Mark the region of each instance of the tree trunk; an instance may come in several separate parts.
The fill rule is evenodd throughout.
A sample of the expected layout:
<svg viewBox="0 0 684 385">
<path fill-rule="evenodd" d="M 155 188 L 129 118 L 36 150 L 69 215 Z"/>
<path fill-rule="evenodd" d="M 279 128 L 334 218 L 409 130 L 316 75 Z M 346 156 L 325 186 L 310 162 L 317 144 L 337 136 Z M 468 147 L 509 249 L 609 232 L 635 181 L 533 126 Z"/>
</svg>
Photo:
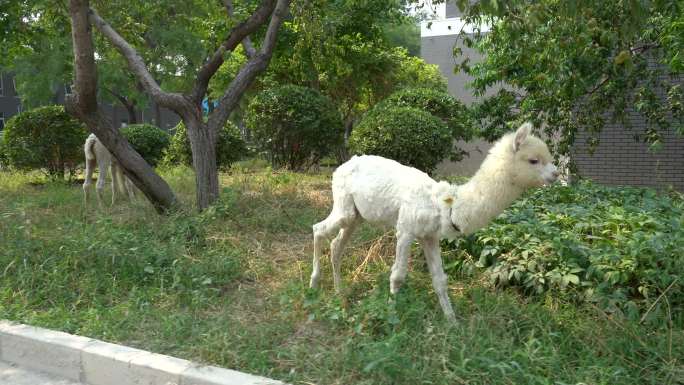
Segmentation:
<svg viewBox="0 0 684 385">
<path fill-rule="evenodd" d="M 134 124 L 138 123 L 135 106 L 135 102 L 127 102 L 125 105 L 129 116 L 128 121 L 129 124 Z"/>
<path fill-rule="evenodd" d="M 218 199 L 219 193 L 218 172 L 216 160 L 216 139 L 205 124 L 193 120 L 189 120 L 185 122 L 191 146 L 193 161 L 193 165 L 196 175 L 196 190 L 197 206 L 200 211 L 205 209 L 212 204 Z"/>
<path fill-rule="evenodd" d="M 158 212 L 164 213 L 170 210 L 176 204 L 176 198 L 168 185 L 132 147 L 101 111 L 97 102 L 97 75 L 94 57 L 94 49 L 90 25 L 88 19 L 89 5 L 87 0 L 70 0 L 69 10 L 72 23 L 72 35 L 74 55 L 75 87 L 74 93 L 66 101 L 67 110 L 81 120 L 98 138 L 112 154 L 123 168 L 125 173 L 150 201 Z"/>
<path fill-rule="evenodd" d="M 344 130 L 345 128 L 344 137 L 344 141 L 342 145 L 336 153 L 336 157 L 339 164 L 343 163 L 349 159 L 350 155 L 348 149 L 349 139 L 351 135 L 354 125 L 354 116 L 350 113 L 344 118 Z"/>
<path fill-rule="evenodd" d="M 155 122 L 158 127 L 162 128 L 162 121 L 161 108 L 158 103 L 154 102 L 154 106 Z"/>
</svg>

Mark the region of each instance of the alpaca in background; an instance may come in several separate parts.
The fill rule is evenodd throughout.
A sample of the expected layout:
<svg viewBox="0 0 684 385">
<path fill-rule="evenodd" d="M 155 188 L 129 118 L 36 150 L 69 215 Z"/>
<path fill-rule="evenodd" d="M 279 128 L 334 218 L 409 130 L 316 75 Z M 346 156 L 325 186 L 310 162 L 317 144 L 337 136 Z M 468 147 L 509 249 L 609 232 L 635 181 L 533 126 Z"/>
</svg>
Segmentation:
<svg viewBox="0 0 684 385">
<path fill-rule="evenodd" d="M 108 172 L 111 168 L 112 182 L 112 206 L 115 202 L 118 194 L 123 194 L 124 185 L 130 200 L 134 199 L 134 191 L 132 183 L 124 174 L 122 169 L 116 160 L 98 139 L 94 134 L 90 134 L 85 143 L 84 148 L 86 162 L 85 179 L 83 184 L 84 198 L 85 205 L 87 204 L 90 187 L 92 183 L 92 175 L 96 164 L 99 171 L 96 187 L 98 204 L 102 207 L 104 189 Z"/>
<path fill-rule="evenodd" d="M 397 240 L 395 261 L 391 269 L 390 292 L 396 294 L 407 275 L 410 246 L 417 239 L 423 249 L 432 278 L 433 286 L 447 320 L 455 321 L 455 316 L 447 292 L 447 277 L 443 270 L 439 241 L 470 234 L 486 225 L 506 208 L 526 190 L 551 183 L 557 179 L 558 173 L 546 144 L 538 138 L 530 134 L 532 126 L 526 122 L 516 132 L 505 135 L 493 146 L 477 173 L 465 185 L 452 185 L 446 182 L 437 182 L 421 171 L 378 156 L 356 156 L 342 165 L 334 172 L 332 181 L 333 203 L 332 211 L 326 219 L 313 226 L 314 244 L 313 267 L 310 283 L 311 288 L 318 287 L 323 240 L 337 234 L 331 244 L 331 260 L 335 288 L 338 293 L 341 287 L 340 269 L 342 252 L 352 233 L 363 218 L 371 223 L 395 226 Z"/>
</svg>

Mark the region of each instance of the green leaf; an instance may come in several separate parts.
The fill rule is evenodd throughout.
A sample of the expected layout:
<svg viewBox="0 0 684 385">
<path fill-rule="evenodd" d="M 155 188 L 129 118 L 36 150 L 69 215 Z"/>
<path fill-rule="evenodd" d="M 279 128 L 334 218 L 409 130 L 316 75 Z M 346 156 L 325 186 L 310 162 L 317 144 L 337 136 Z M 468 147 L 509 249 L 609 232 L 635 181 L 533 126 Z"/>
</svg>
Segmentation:
<svg viewBox="0 0 684 385">
<path fill-rule="evenodd" d="M 578 276 L 573 274 L 568 274 L 563 278 L 567 279 L 567 281 L 572 283 L 576 285 L 579 285 L 580 280 Z"/>
<path fill-rule="evenodd" d="M 626 50 L 623 50 L 615 57 L 614 62 L 617 65 L 621 65 L 630 60 L 631 56 L 630 52 Z"/>
</svg>

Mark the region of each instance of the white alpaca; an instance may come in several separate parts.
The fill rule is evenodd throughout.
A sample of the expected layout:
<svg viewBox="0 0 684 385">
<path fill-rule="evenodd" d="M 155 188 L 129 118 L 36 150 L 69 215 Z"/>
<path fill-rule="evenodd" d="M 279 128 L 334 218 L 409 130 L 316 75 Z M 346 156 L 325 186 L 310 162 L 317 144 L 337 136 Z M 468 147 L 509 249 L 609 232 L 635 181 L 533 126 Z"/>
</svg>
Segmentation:
<svg viewBox="0 0 684 385">
<path fill-rule="evenodd" d="M 112 206 L 115 202 L 118 194 L 123 192 L 122 184 L 124 185 L 130 199 L 134 199 L 134 191 L 132 183 L 124 174 L 122 169 L 116 160 L 94 134 L 90 134 L 85 143 L 84 148 L 86 162 L 85 179 L 83 185 L 84 197 L 84 201 L 87 206 L 89 188 L 92 183 L 92 176 L 96 163 L 99 170 L 98 178 L 96 186 L 98 205 L 102 208 L 103 195 L 107 174 L 111 168 L 112 178 Z"/>
<path fill-rule="evenodd" d="M 390 292 L 396 294 L 407 275 L 410 246 L 417 239 L 423 249 L 432 278 L 433 286 L 447 320 L 455 321 L 455 317 L 447 292 L 447 277 L 443 270 L 439 240 L 469 234 L 485 226 L 527 189 L 551 183 L 559 176 L 548 149 L 543 141 L 530 134 L 532 124 L 526 123 L 515 132 L 507 134 L 493 146 L 478 172 L 465 185 L 451 185 L 445 181 L 437 182 L 421 171 L 378 156 L 356 156 L 342 165 L 334 172 L 332 181 L 333 207 L 329 217 L 313 226 L 314 244 L 313 269 L 310 282 L 312 288 L 318 287 L 323 240 L 337 234 L 331 244 L 331 260 L 335 289 L 339 292 L 341 287 L 340 266 L 342 252 L 352 233 L 362 218 L 372 223 L 395 226 L 397 239 L 396 258 L 391 270 Z"/>
</svg>

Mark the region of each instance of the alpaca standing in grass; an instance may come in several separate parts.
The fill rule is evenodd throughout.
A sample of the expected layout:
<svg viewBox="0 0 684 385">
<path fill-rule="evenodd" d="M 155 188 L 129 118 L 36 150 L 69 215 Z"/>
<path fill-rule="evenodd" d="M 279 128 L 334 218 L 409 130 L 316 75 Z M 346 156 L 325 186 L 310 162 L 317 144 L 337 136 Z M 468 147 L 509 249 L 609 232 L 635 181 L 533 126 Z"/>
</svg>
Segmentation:
<svg viewBox="0 0 684 385">
<path fill-rule="evenodd" d="M 124 174 L 122 169 L 116 160 L 94 134 L 90 134 L 85 143 L 84 148 L 86 162 L 85 179 L 83 185 L 84 197 L 84 201 L 87 207 L 88 195 L 92 181 L 92 175 L 96 164 L 99 171 L 96 187 L 98 204 L 102 207 L 104 189 L 108 172 L 111 168 L 112 182 L 112 206 L 115 202 L 118 194 L 124 193 L 121 185 L 125 186 L 129 199 L 134 199 L 134 191 L 132 183 Z"/>
<path fill-rule="evenodd" d="M 493 146 L 478 172 L 465 185 L 451 185 L 446 182 L 437 182 L 421 171 L 378 156 L 356 156 L 342 165 L 334 172 L 332 181 L 333 207 L 329 217 L 313 226 L 314 244 L 313 269 L 310 282 L 312 288 L 318 287 L 323 240 L 337 234 L 331 244 L 331 259 L 335 290 L 339 293 L 341 286 L 340 268 L 342 252 L 352 233 L 362 219 L 372 223 L 396 227 L 396 258 L 391 270 L 390 292 L 396 294 L 407 275 L 410 246 L 417 239 L 423 249 L 432 278 L 433 286 L 447 320 L 455 321 L 455 315 L 447 294 L 447 277 L 443 270 L 439 240 L 470 234 L 485 226 L 526 190 L 551 183 L 559 176 L 546 144 L 530 133 L 532 126 L 526 122 L 516 132 L 505 135 Z"/>
</svg>

